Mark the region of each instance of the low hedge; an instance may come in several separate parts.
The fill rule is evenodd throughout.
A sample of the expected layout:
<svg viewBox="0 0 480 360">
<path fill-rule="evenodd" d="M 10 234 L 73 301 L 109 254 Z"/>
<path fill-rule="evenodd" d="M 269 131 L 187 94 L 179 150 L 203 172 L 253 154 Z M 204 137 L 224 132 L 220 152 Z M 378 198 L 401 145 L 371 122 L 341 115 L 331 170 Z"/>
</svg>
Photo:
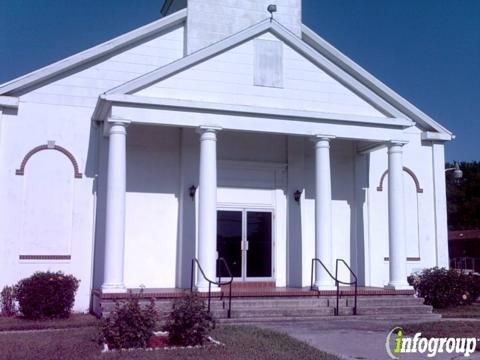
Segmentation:
<svg viewBox="0 0 480 360">
<path fill-rule="evenodd" d="M 469 304 L 477 300 L 480 295 L 480 276 L 472 274 L 466 274 L 454 269 L 450 269 L 434 267 L 435 268 L 424 269 L 422 272 L 414 274 L 408 277 L 409 284 L 412 285 L 419 296 L 425 299 L 426 304 L 431 305 L 435 308 L 441 308 Z"/>
<path fill-rule="evenodd" d="M 28 278 L 19 281 L 15 288 L 16 298 L 18 301 L 20 311 L 27 319 L 61 318 L 65 318 L 69 317 L 75 300 L 75 294 L 78 288 L 80 281 L 71 275 L 66 275 L 62 272 L 37 272 Z"/>
</svg>

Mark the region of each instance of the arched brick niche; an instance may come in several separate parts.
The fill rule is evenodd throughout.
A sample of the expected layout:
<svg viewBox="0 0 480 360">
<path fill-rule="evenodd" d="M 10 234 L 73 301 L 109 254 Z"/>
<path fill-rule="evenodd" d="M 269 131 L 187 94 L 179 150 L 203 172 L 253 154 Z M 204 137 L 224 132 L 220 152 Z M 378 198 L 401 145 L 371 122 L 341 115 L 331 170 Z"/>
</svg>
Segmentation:
<svg viewBox="0 0 480 360">
<path fill-rule="evenodd" d="M 410 175 L 413 180 L 415 184 L 417 193 L 423 193 L 424 190 L 421 188 L 420 183 L 417 177 L 414 172 L 410 169 L 406 167 L 403 167 L 403 171 Z M 386 170 L 383 174 L 380 180 L 379 186 L 377 187 L 377 191 L 381 192 L 382 190 L 383 192 L 383 183 L 385 179 L 385 178 L 388 174 L 388 170 Z"/>
<path fill-rule="evenodd" d="M 58 151 L 65 155 L 69 159 L 73 166 L 74 172 L 74 178 L 81 179 L 83 175 L 80 173 L 78 163 L 72 153 L 65 148 L 61 146 L 57 145 L 53 141 L 49 141 L 46 145 L 41 145 L 34 148 L 27 153 L 23 159 L 20 166 L 16 171 L 16 175 L 23 176 L 25 173 L 25 168 L 28 162 L 32 156 L 39 152 L 49 150 L 53 150 Z"/>
</svg>

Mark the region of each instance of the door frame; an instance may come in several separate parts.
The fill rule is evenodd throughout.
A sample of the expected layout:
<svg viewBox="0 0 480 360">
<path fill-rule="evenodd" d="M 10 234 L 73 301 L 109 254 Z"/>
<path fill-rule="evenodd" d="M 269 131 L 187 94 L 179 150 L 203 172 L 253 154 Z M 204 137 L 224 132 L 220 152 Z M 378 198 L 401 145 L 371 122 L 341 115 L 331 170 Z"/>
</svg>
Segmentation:
<svg viewBox="0 0 480 360">
<path fill-rule="evenodd" d="M 255 205 L 223 204 L 221 206 L 217 206 L 217 217 L 218 215 L 218 211 L 236 211 L 242 213 L 242 242 L 246 240 L 247 220 L 247 212 L 260 212 L 271 213 L 271 238 L 271 277 L 247 277 L 247 256 L 246 251 L 242 250 L 242 277 L 234 277 L 234 280 L 241 282 L 253 282 L 276 281 L 276 273 L 275 269 L 276 259 L 276 222 L 275 209 L 273 206 L 259 205 Z M 219 255 L 217 249 L 217 257 Z"/>
</svg>

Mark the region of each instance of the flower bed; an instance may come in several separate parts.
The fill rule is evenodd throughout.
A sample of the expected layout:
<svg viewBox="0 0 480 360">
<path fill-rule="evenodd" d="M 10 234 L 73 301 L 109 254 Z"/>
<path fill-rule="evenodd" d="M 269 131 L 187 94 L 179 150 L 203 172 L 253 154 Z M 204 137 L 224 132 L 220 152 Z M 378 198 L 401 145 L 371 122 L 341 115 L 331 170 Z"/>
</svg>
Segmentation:
<svg viewBox="0 0 480 360">
<path fill-rule="evenodd" d="M 204 345 L 186 346 L 179 346 L 171 345 L 168 340 L 168 332 L 158 331 L 160 332 L 154 332 L 154 335 L 150 337 L 147 348 L 142 349 L 146 351 L 163 350 L 170 350 L 193 349 L 199 349 L 204 348 L 210 346 L 223 346 L 225 345 L 209 336 L 207 338 L 208 344 Z M 121 352 L 130 351 L 135 351 L 140 350 L 139 348 L 117 349 L 109 349 L 108 344 L 104 343 L 102 351 L 103 353 L 108 352 L 114 352 L 123 351 Z"/>
</svg>

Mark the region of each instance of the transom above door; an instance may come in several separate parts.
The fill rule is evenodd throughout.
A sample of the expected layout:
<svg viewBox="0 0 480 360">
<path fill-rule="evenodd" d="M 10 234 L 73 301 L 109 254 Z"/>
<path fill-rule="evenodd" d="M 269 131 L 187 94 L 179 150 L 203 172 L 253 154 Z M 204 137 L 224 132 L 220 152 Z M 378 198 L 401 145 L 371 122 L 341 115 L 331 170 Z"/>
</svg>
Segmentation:
<svg viewBox="0 0 480 360">
<path fill-rule="evenodd" d="M 273 221 L 273 211 L 259 210 L 238 209 L 236 210 L 217 210 L 217 246 L 218 256 L 224 258 L 229 266 L 233 276 L 237 279 L 246 281 L 251 280 L 269 280 L 273 278 L 273 263 L 272 258 L 273 250 L 273 233 L 272 229 Z M 217 271 L 217 276 L 227 277 L 228 275 L 225 269 L 221 265 Z"/>
</svg>

